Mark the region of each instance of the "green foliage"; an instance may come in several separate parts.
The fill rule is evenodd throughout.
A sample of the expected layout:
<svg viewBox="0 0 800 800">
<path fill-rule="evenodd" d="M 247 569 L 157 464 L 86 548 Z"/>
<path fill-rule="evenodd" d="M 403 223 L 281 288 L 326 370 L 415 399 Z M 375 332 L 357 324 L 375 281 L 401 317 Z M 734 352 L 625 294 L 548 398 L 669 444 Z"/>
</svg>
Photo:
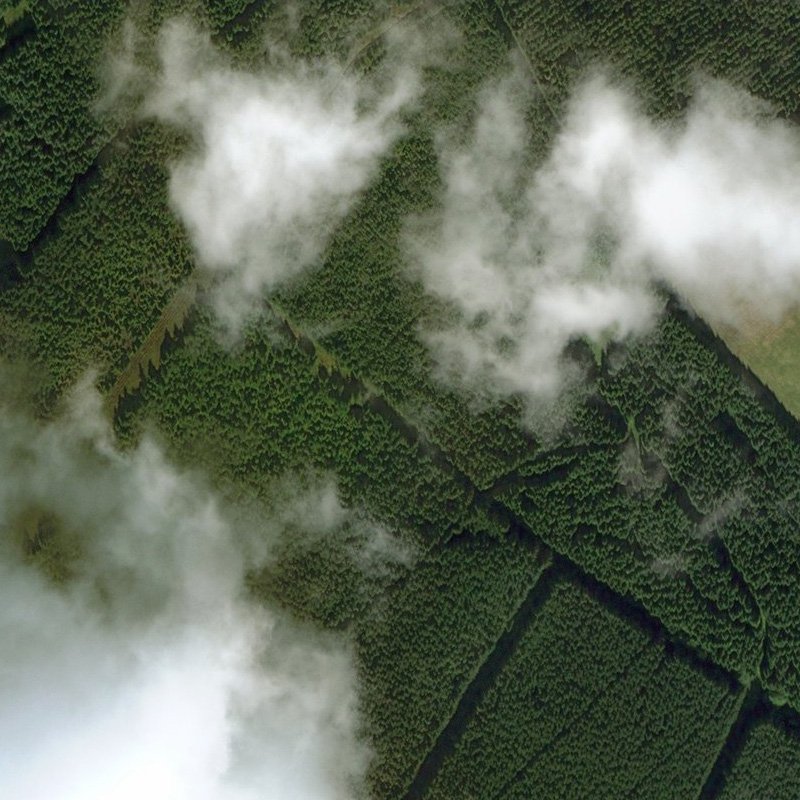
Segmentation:
<svg viewBox="0 0 800 800">
<path fill-rule="evenodd" d="M 9 36 L 9 30 L 13 31 L 13 26 L 23 20 L 25 16 L 30 14 L 30 0 L 20 0 L 16 3 L 10 2 L 4 3 L 0 12 L 5 29 L 5 39 L 8 40 Z"/>
<path fill-rule="evenodd" d="M 385 5 L 374 0 L 311 0 L 290 6 L 276 0 L 204 0 L 203 4 L 206 17 L 217 42 L 245 59 L 262 60 L 268 49 L 265 45 L 280 47 L 295 56 L 311 60 L 334 57 L 346 63 L 353 56 L 370 48 L 379 36 L 388 11 Z"/>
<path fill-rule="evenodd" d="M 431 27 L 442 25 L 442 39 L 449 26 L 461 35 L 457 48 L 449 50 L 448 64 L 426 69 L 426 94 L 419 111 L 409 120 L 408 131 L 388 157 L 376 182 L 368 189 L 333 238 L 323 266 L 303 284 L 283 293 L 281 304 L 300 327 L 328 330 L 320 341 L 345 366 L 377 387 L 383 395 L 433 442 L 445 450 L 454 463 L 480 487 L 488 486 L 493 479 L 508 472 L 531 446 L 530 438 L 519 429 L 519 403 L 474 413 L 469 401 L 432 381 L 430 359 L 419 337 L 419 326 L 434 321 L 442 309 L 425 296 L 421 286 L 410 278 L 403 237 L 409 217 L 428 211 L 436 204 L 441 187 L 432 132 L 443 127 L 463 131 L 474 111 L 475 92 L 486 80 L 507 68 L 508 44 L 498 29 L 492 10 L 480 1 L 444 7 L 426 22 Z"/>
<path fill-rule="evenodd" d="M 795 800 L 800 784 L 800 738 L 797 731 L 769 721 L 761 721 L 749 731 L 741 753 L 734 763 L 719 796 L 719 800 L 750 800 L 754 798 L 768 798 L 772 800 Z"/>
<path fill-rule="evenodd" d="M 472 491 L 439 470 L 427 456 L 422 446 L 408 439 L 367 402 L 363 405 L 341 402 L 323 369 L 294 345 L 291 335 L 263 320 L 250 329 L 241 348 L 227 353 L 216 340 L 210 310 L 200 307 L 179 348 L 165 355 L 158 376 L 144 382 L 138 419 L 152 418 L 185 457 L 193 456 L 209 467 L 222 483 L 249 487 L 259 493 L 265 489 L 271 478 L 288 470 L 313 467 L 335 471 L 346 503 L 361 504 L 395 530 L 409 529 L 426 545 L 468 529 L 484 529 L 472 507 Z"/>
<path fill-rule="evenodd" d="M 634 442 L 630 440 L 620 449 L 616 447 L 592 447 L 570 453 L 562 464 L 532 462 L 530 469 L 521 468 L 519 485 L 512 485 L 499 496 L 544 541 L 625 596 L 632 596 L 674 632 L 688 640 L 729 669 L 754 674 L 760 653 L 759 611 L 746 586 L 736 585 L 730 568 L 720 561 L 719 554 L 697 535 L 697 527 L 680 506 L 674 485 L 646 472 Z M 625 470 L 634 471 L 633 479 Z M 632 458 L 632 468 L 625 462 Z"/>
<path fill-rule="evenodd" d="M 219 29 L 235 20 L 240 19 L 250 6 L 255 4 L 250 0 L 205 0 L 205 10 L 207 18 L 212 30 Z"/>
<path fill-rule="evenodd" d="M 669 314 L 652 336 L 609 354 L 596 389 L 611 408 L 587 418 L 591 405 L 579 413 L 580 429 L 568 431 L 565 443 L 548 454 L 530 458 L 517 469 L 514 479 L 499 483 L 497 496 L 550 546 L 624 595 L 633 597 L 671 631 L 746 680 L 758 676 L 770 689 L 800 707 L 800 618 L 800 587 L 795 554 L 800 543 L 798 531 L 800 484 L 800 450 L 793 435 L 714 351 L 717 346 L 703 330 Z M 630 431 L 625 441 L 615 441 L 614 408 Z"/>
<path fill-rule="evenodd" d="M 196 301 L 197 283 L 195 279 L 191 279 L 178 289 L 163 309 L 160 316 L 142 343 L 119 374 L 106 396 L 106 406 L 111 417 L 115 414 L 121 398 L 137 389 L 145 377 L 149 374 L 151 369 L 157 370 L 160 366 L 161 353 L 168 338 L 174 339 L 182 328 Z"/>
<path fill-rule="evenodd" d="M 389 587 L 405 579 L 414 556 L 412 546 L 401 538 L 390 545 L 393 549 L 383 556 L 380 550 L 389 535 L 374 523 L 364 520 L 360 526 L 350 524 L 324 534 L 311 534 L 302 530 L 291 531 L 281 543 L 272 562 L 250 577 L 250 585 L 260 599 L 289 608 L 295 616 L 313 621 L 329 628 L 340 628 L 366 616 L 373 605 Z"/>
<path fill-rule="evenodd" d="M 634 82 L 649 112 L 666 116 L 681 111 L 692 92 L 692 80 L 697 70 L 726 79 L 774 102 L 783 113 L 792 114 L 798 107 L 797 83 L 800 78 L 800 66 L 792 56 L 800 43 L 800 15 L 792 3 L 721 3 L 714 0 L 674 0 L 662 3 L 642 3 L 631 0 L 556 0 L 534 3 L 523 0 L 498 0 L 498 4 L 522 48 L 534 64 L 535 72 L 551 105 L 559 110 L 568 93 L 588 65 L 599 63 L 614 67 Z"/>
<path fill-rule="evenodd" d="M 724 682 L 707 676 L 668 652 L 662 644 L 570 583 L 559 582 L 521 639 L 506 666 L 487 691 L 453 751 L 425 796 L 431 800 L 448 800 L 453 797 L 520 799 L 535 797 L 566 798 L 696 798 L 706 772 L 738 708 L 738 695 Z"/>
<path fill-rule="evenodd" d="M 0 317 L 3 321 L 2 338 L 5 352 L 22 351 L 48 375 L 43 390 L 45 403 L 51 401 L 89 365 L 120 372 L 156 321 L 178 283 L 191 267 L 191 252 L 168 206 L 166 161 L 174 146 L 155 126 L 146 125 L 107 151 L 107 161 L 99 167 L 95 178 L 72 209 L 59 218 L 58 225 L 35 250 L 25 278 L 0 293 Z"/>
<path fill-rule="evenodd" d="M 500 542 L 463 536 L 431 552 L 415 568 L 403 586 L 381 598 L 369 615 L 358 624 L 357 633 L 363 699 L 368 721 L 368 729 L 376 754 L 369 773 L 373 798 L 402 798 L 418 767 L 453 712 L 468 684 L 496 645 L 509 620 L 541 574 L 542 564 L 535 550 L 509 542 Z"/>
<path fill-rule="evenodd" d="M 54 1 L 31 3 L 31 10 L 12 26 L 20 29 L 17 35 L 7 41 L 0 55 L 0 106 L 6 108 L 0 128 L 0 237 L 18 251 L 24 251 L 42 229 L 78 176 L 86 172 L 112 132 L 92 114 L 91 104 L 99 90 L 97 73 L 105 42 L 122 15 L 124 4 L 120 2 L 82 3 Z M 30 23 L 20 28 L 23 19 Z"/>
<path fill-rule="evenodd" d="M 19 553 L 23 553 L 27 562 L 33 565 L 54 584 L 61 586 L 66 585 L 73 577 L 82 555 L 82 546 L 75 532 L 65 527 L 57 517 L 34 507 L 30 507 L 13 521 L 10 526 L 0 528 L 0 533 L 7 544 L 12 543 Z"/>
<path fill-rule="evenodd" d="M 674 480 L 684 487 L 696 510 L 694 552 L 716 552 L 732 586 L 750 597 L 749 612 L 764 646 L 754 669 L 743 664 L 739 669 L 749 674 L 759 673 L 768 687 L 788 695 L 795 706 L 800 705 L 800 650 L 797 645 L 800 623 L 796 610 L 800 592 L 795 554 L 800 543 L 798 531 L 800 484 L 800 450 L 790 422 L 781 423 L 763 407 L 752 391 L 709 349 L 710 339 L 703 343 L 682 321 L 667 317 L 655 338 L 632 347 L 625 363 L 602 383 L 603 394 L 627 415 L 635 414 L 643 448 L 656 455 Z M 691 581 L 696 567 L 686 566 Z M 712 639 L 712 628 L 703 637 Z"/>
<path fill-rule="evenodd" d="M 443 313 L 408 274 L 403 242 L 407 220 L 436 206 L 441 190 L 433 131 L 445 127 L 458 139 L 470 125 L 478 86 L 505 69 L 513 36 L 523 45 L 543 92 L 530 106 L 532 164 L 546 153 L 564 100 L 584 65 L 600 56 L 636 82 L 650 111 L 666 116 L 681 111 L 693 66 L 737 81 L 773 100 L 785 114 L 796 111 L 797 60 L 790 59 L 799 29 L 789 4 L 502 2 L 471 2 L 417 8 L 427 27 L 452 25 L 462 36 L 446 65 L 426 67 L 427 94 L 372 185 L 333 237 L 321 270 L 277 298 L 287 320 L 266 316 L 232 352 L 219 346 L 209 309 L 195 308 L 178 343 L 120 409 L 119 430 L 127 442 L 154 423 L 179 458 L 204 463 L 229 495 L 266 494 L 276 475 L 309 468 L 336 472 L 344 502 L 397 534 L 419 562 L 366 576 L 354 555 L 359 536 L 349 530 L 336 542 L 292 540 L 272 567 L 250 578 L 256 592 L 330 628 L 352 625 L 359 653 L 369 733 L 377 752 L 370 780 L 376 797 L 400 797 L 542 569 L 537 550 L 511 543 L 484 510 L 492 503 L 511 511 L 554 550 L 648 612 L 676 637 L 747 681 L 757 676 L 772 696 L 800 709 L 800 448 L 796 428 L 780 422 L 696 328 L 669 314 L 652 337 L 601 357 L 595 396 L 580 405 L 560 439 L 547 448 L 521 429 L 519 402 L 479 409 L 436 383 L 418 330 Z M 122 19 L 123 4 L 53 1 L 10 7 L 0 61 L 0 258 L 25 274 L 0 292 L 0 351 L 30 357 L 46 376 L 41 399 L 47 407 L 89 363 L 102 367 L 105 389 L 158 361 L 162 335 L 173 319 L 168 302 L 192 268 L 190 247 L 167 205 L 167 164 L 180 145 L 154 124 L 116 132 L 91 114 L 103 44 Z M 732 692 L 575 587 L 559 583 L 491 687 L 432 787 L 431 797 L 694 797 L 737 704 Z M 149 35 L 177 7 L 202 7 L 218 41 L 255 65 L 265 62 L 264 36 L 305 58 L 335 54 L 360 72 L 372 69 L 384 53 L 377 34 L 410 9 L 365 1 L 301 3 L 292 30 L 282 3 L 238 0 L 150 4 L 137 21 Z M 724 797 L 753 796 L 763 762 L 774 776 L 776 797 L 789 796 L 797 762 L 794 735 L 765 723 L 754 728 L 726 786 Z M 30 555 L 58 578 L 71 557 L 55 536 Z"/>
</svg>

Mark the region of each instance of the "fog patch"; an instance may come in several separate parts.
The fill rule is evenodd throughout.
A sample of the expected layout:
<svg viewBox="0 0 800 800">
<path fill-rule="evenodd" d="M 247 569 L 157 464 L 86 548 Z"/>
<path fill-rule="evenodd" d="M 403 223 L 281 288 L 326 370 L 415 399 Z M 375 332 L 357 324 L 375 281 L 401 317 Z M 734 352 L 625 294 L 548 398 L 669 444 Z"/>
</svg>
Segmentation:
<svg viewBox="0 0 800 800">
<path fill-rule="evenodd" d="M 647 456 L 643 455 L 640 445 L 633 436 L 629 436 L 620 449 L 617 470 L 617 481 L 633 494 L 646 494 L 663 488 L 669 477 L 666 470 L 660 460 L 652 455 Z"/>
<path fill-rule="evenodd" d="M 93 105 L 93 112 L 101 117 L 115 120 L 117 124 L 122 125 L 134 114 L 148 81 L 148 73 L 143 64 L 144 39 L 133 19 L 129 17 L 123 21 L 122 25 L 107 45 L 105 55 L 99 72 L 100 92 Z"/>
<path fill-rule="evenodd" d="M 738 489 L 731 494 L 719 500 L 715 507 L 703 517 L 697 527 L 696 536 L 703 540 L 709 540 L 720 535 L 720 531 L 730 519 L 737 517 L 748 506 L 748 498 L 744 490 Z"/>
<path fill-rule="evenodd" d="M 685 555 L 681 553 L 674 553 L 668 555 L 656 557 L 651 563 L 651 568 L 656 575 L 662 579 L 668 578 L 673 579 L 680 577 L 686 574 L 687 562 Z"/>
<path fill-rule="evenodd" d="M 287 476 L 273 487 L 268 503 L 280 527 L 270 558 L 252 579 L 262 595 L 274 598 L 302 618 L 318 621 L 329 627 L 340 628 L 361 617 L 384 595 L 387 586 L 407 574 L 419 555 L 421 544 L 413 532 L 391 530 L 371 517 L 365 509 L 343 507 L 333 476 L 311 472 Z M 308 508 L 320 509 L 315 520 L 308 520 Z"/>
</svg>

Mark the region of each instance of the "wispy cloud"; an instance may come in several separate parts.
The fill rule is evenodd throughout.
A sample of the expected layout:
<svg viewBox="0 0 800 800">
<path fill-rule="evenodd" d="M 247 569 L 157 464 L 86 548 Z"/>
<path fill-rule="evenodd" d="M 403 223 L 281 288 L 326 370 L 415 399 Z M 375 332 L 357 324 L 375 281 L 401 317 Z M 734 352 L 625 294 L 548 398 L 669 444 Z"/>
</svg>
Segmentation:
<svg viewBox="0 0 800 800">
<path fill-rule="evenodd" d="M 409 261 L 428 291 L 452 305 L 457 320 L 424 332 L 443 377 L 487 396 L 522 395 L 534 405 L 558 397 L 575 372 L 564 352 L 572 339 L 619 340 L 648 331 L 664 306 L 657 287 L 666 286 L 714 324 L 743 325 L 753 316 L 776 318 L 800 301 L 800 228 L 794 223 L 800 212 L 800 136 L 795 127 L 774 117 L 763 102 L 720 82 L 701 80 L 684 118 L 667 124 L 647 118 L 630 92 L 601 73 L 590 75 L 576 88 L 547 158 L 534 168 L 528 167 L 526 104 L 536 100 L 522 66 L 485 87 L 479 98 L 477 118 L 466 146 L 442 135 L 439 149 L 444 188 L 440 210 L 408 227 Z"/>
<path fill-rule="evenodd" d="M 159 50 L 162 69 L 145 103 L 145 112 L 188 133 L 193 145 L 173 164 L 169 189 L 173 207 L 189 232 L 199 263 L 218 277 L 217 308 L 224 323 L 235 332 L 263 290 L 269 291 L 317 264 L 334 229 L 375 175 L 382 157 L 403 131 L 402 116 L 418 97 L 421 81 L 412 47 L 402 50 L 392 34 L 388 40 L 386 63 L 369 78 L 361 77 L 332 60 L 309 63 L 287 58 L 257 73 L 231 67 L 212 47 L 207 36 L 185 21 L 176 20 L 162 29 Z"/>
</svg>

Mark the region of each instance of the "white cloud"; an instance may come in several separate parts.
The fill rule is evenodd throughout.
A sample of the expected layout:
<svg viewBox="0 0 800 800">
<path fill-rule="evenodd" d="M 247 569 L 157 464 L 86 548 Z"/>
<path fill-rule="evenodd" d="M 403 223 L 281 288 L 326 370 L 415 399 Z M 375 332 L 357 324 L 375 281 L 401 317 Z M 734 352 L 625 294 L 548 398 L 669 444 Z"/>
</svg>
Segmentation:
<svg viewBox="0 0 800 800">
<path fill-rule="evenodd" d="M 648 331 L 663 307 L 656 286 L 665 284 L 713 324 L 738 325 L 753 317 L 775 319 L 800 301 L 800 162 L 800 135 L 794 126 L 773 117 L 763 103 L 722 83 L 701 82 L 684 118 L 668 125 L 645 117 L 630 94 L 601 75 L 590 76 L 574 93 L 549 155 L 537 169 L 527 168 L 525 105 L 534 99 L 523 70 L 518 68 L 482 90 L 475 126 L 466 147 L 440 138 L 440 158 L 445 187 L 439 211 L 409 226 L 409 260 L 428 291 L 455 306 L 458 320 L 424 332 L 442 376 L 490 397 L 520 394 L 533 405 L 556 398 L 574 374 L 563 353 L 573 338 L 620 339 Z"/>
<path fill-rule="evenodd" d="M 173 164 L 169 189 L 172 205 L 189 232 L 200 263 L 222 280 L 215 303 L 224 323 L 235 332 L 262 290 L 271 290 L 317 264 L 334 229 L 375 174 L 380 160 L 403 130 L 401 116 L 419 93 L 419 74 L 409 59 L 397 56 L 398 45 L 389 42 L 389 68 L 370 80 L 358 77 L 332 61 L 312 63 L 289 61 L 260 73 L 243 72 L 228 65 L 213 51 L 207 37 L 183 21 L 173 21 L 162 30 L 160 45 L 161 73 L 146 105 L 146 112 L 191 134 L 195 146 Z"/>
<path fill-rule="evenodd" d="M 359 725 L 355 672 L 346 640 L 301 626 L 281 613 L 257 603 L 243 589 L 252 532 L 236 530 L 224 508 L 201 480 L 170 465 L 152 440 L 121 454 L 96 420 L 84 421 L 99 405 L 84 386 L 68 405 L 84 418 L 39 424 L 5 407 L 0 410 L 0 584 L 0 742 L 0 796 L 32 800 L 154 797 L 163 800 L 253 800 L 264 797 L 298 800 L 343 800 L 356 795 L 370 754 L 358 737 Z M 59 586 L 44 577 L 19 548 L 21 521 L 45 511 L 81 552 L 72 565 L 72 577 Z M 330 499 L 322 492 L 321 513 L 331 525 Z"/>
</svg>

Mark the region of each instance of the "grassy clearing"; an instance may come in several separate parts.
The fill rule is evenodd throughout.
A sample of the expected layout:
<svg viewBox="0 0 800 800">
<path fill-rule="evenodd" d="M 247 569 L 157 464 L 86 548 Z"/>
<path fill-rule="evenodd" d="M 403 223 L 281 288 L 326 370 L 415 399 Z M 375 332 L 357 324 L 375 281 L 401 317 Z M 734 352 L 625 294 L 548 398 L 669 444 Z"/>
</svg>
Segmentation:
<svg viewBox="0 0 800 800">
<path fill-rule="evenodd" d="M 800 309 L 788 313 L 777 323 L 760 322 L 754 321 L 738 330 L 725 326 L 720 326 L 717 332 L 731 350 L 775 395 L 780 402 L 792 415 L 800 420 Z"/>
</svg>

